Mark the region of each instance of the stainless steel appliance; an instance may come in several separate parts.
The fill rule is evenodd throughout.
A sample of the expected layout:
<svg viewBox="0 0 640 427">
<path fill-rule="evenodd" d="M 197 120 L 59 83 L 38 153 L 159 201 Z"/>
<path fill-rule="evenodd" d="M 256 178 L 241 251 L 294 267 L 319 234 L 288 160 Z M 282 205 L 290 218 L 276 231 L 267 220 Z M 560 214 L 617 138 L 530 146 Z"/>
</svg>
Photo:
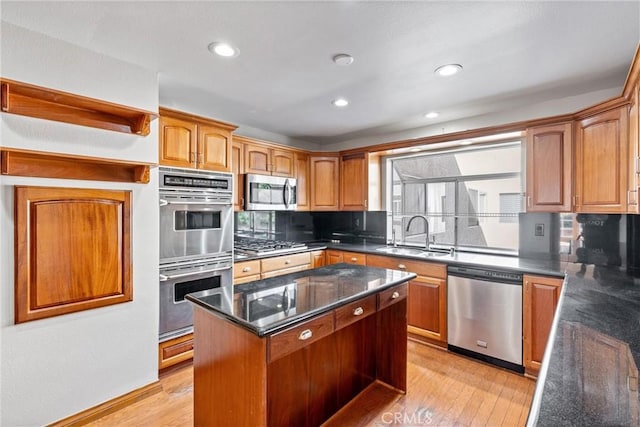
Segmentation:
<svg viewBox="0 0 640 427">
<path fill-rule="evenodd" d="M 160 264 L 186 260 L 190 261 L 199 258 L 205 258 L 225 253 L 231 256 L 233 248 L 233 236 L 232 175 L 227 173 L 198 171 L 173 168 L 160 168 Z"/>
<path fill-rule="evenodd" d="M 258 291 L 246 295 L 245 300 L 246 319 L 250 322 L 253 322 L 259 326 L 268 324 L 296 313 L 296 283 L 288 284 Z"/>
<path fill-rule="evenodd" d="M 243 237 L 235 239 L 234 245 L 236 257 L 239 254 L 258 255 L 274 255 L 282 253 L 288 253 L 295 252 L 307 249 L 306 244 L 297 242 L 277 240 L 271 240 L 251 238 L 241 238 Z"/>
<path fill-rule="evenodd" d="M 196 293 L 200 296 L 217 295 L 231 305 L 233 292 L 232 261 L 227 257 L 213 258 L 203 261 L 186 261 L 160 266 L 160 291 L 159 340 L 163 341 L 192 332 L 193 328 L 193 315 L 192 306 L 185 299 L 185 295 L 189 293 Z"/>
<path fill-rule="evenodd" d="M 522 364 L 522 274 L 518 273 L 481 268 L 454 266 L 448 266 L 448 346 L 450 350 L 471 356 L 519 372 L 524 372 Z"/>
<path fill-rule="evenodd" d="M 245 210 L 296 210 L 296 179 L 291 178 L 252 174 L 247 174 L 245 180 L 246 184 L 245 201 Z"/>
<path fill-rule="evenodd" d="M 230 302 L 233 292 L 233 241 L 232 174 L 224 173 L 161 167 L 159 171 L 160 247 L 160 278 L 159 339 L 163 341 L 191 332 L 193 323 L 192 307 L 183 297 L 188 293 L 198 293 L 202 295 L 216 295 Z"/>
</svg>

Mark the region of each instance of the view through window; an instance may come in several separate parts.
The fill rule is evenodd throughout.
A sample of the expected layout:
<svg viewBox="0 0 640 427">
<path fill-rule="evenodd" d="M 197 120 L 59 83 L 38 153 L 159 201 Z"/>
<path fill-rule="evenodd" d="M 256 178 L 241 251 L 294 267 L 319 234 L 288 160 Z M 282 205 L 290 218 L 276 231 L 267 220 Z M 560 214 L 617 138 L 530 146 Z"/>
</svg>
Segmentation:
<svg viewBox="0 0 640 427">
<path fill-rule="evenodd" d="M 481 147 L 469 147 L 445 152 L 429 153 L 387 159 L 387 205 L 389 238 L 391 238 L 391 230 L 395 231 L 396 241 L 412 245 L 424 245 L 426 238 L 426 222 L 419 219 L 412 221 L 408 231 L 407 226 L 411 217 L 417 215 L 424 216 L 428 221 L 430 242 L 440 245 L 482 250 L 518 251 L 518 215 L 522 208 L 521 153 L 521 140 Z"/>
</svg>

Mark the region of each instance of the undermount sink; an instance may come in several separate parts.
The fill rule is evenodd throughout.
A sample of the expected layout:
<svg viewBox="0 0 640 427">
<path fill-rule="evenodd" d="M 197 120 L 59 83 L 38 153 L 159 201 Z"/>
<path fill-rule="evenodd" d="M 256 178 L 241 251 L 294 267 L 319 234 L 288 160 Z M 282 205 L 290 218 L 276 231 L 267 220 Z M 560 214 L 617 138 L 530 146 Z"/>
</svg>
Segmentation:
<svg viewBox="0 0 640 427">
<path fill-rule="evenodd" d="M 400 247 L 381 247 L 376 249 L 378 251 L 390 254 L 401 255 L 413 256 L 424 257 L 432 257 L 445 256 L 450 254 L 447 252 L 432 251 L 428 250 L 414 248 Z"/>
</svg>

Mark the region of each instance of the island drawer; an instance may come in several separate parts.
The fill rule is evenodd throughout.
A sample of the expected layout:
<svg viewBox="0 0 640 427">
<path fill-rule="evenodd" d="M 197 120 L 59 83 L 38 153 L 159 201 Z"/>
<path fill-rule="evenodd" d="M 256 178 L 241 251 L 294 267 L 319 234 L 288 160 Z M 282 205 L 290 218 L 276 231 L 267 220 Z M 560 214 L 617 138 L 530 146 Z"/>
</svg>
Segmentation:
<svg viewBox="0 0 640 427">
<path fill-rule="evenodd" d="M 308 266 L 311 262 L 311 257 L 309 252 L 304 253 L 300 253 L 274 257 L 261 260 L 261 272 L 266 273 L 277 270 L 299 266 L 307 264 Z"/>
<path fill-rule="evenodd" d="M 334 312 L 331 311 L 327 313 L 270 336 L 268 345 L 269 353 L 268 357 L 270 362 L 291 353 L 325 337 L 332 334 L 334 330 Z"/>
<path fill-rule="evenodd" d="M 406 299 L 407 295 L 407 284 L 403 282 L 403 284 L 387 289 L 378 293 L 379 300 L 378 303 L 378 309 L 381 310 L 391 305 Z"/>
<path fill-rule="evenodd" d="M 260 265 L 260 260 L 253 260 L 251 261 L 246 261 L 242 262 L 234 263 L 234 279 L 244 278 L 244 277 L 256 275 L 257 274 L 259 276 L 261 272 Z"/>
<path fill-rule="evenodd" d="M 361 299 L 338 308 L 335 311 L 335 329 L 337 330 L 349 325 L 376 312 L 377 302 L 377 298 L 375 294 Z"/>
</svg>

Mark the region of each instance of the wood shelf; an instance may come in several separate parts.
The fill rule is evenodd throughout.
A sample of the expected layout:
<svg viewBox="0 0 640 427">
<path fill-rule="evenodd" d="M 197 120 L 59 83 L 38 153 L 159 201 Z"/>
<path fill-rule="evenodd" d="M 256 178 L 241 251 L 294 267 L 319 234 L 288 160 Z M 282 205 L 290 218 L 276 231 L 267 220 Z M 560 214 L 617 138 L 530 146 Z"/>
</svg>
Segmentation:
<svg viewBox="0 0 640 427">
<path fill-rule="evenodd" d="M 0 148 L 1 159 L 0 166 L 0 174 L 7 175 L 53 178 L 92 180 L 117 182 L 148 183 L 150 167 L 156 165 L 148 163 L 136 163 L 124 161 L 64 154 L 4 148 Z"/>
<path fill-rule="evenodd" d="M 150 122 L 157 117 L 155 113 L 95 99 L 6 79 L 0 79 L 0 108 L 3 112 L 56 121 L 103 129 L 144 136 L 148 135 L 150 131 Z"/>
</svg>

